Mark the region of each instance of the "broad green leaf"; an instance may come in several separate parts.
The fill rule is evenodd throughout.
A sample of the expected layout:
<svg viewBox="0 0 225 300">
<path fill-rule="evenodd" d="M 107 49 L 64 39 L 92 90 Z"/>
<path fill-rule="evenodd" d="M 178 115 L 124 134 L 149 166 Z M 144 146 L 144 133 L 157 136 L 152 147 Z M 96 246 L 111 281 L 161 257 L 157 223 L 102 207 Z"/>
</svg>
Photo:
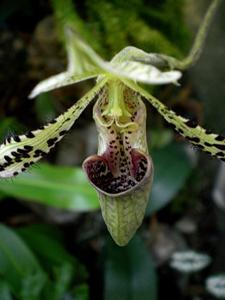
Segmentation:
<svg viewBox="0 0 225 300">
<path fill-rule="evenodd" d="M 25 200 L 38 202 L 43 204 L 50 205 L 61 208 L 79 211 L 86 211 L 98 208 L 99 204 L 96 192 L 94 190 L 89 184 L 83 172 L 80 168 L 72 168 L 68 167 L 54 166 L 42 163 L 32 169 L 26 173 L 22 174 L 13 180 L 0 180 L 0 191 L 1 191 L 8 195 Z"/>
<path fill-rule="evenodd" d="M 48 237 L 50 236 L 51 238 L 57 241 L 61 244 L 63 243 L 63 235 L 61 231 L 59 230 L 53 225 L 48 224 L 44 223 L 36 223 L 28 225 L 27 225 L 23 227 L 20 227 L 15 231 L 21 235 L 21 233 L 27 233 L 29 232 L 31 236 L 34 235 L 39 234 L 44 235 Z M 25 240 L 26 243 L 29 241 Z"/>
<path fill-rule="evenodd" d="M 53 236 L 45 234 L 41 231 L 39 230 L 37 226 L 31 225 L 32 226 L 28 226 L 21 228 L 18 229 L 17 232 L 23 239 L 33 252 L 42 260 L 46 263 L 55 265 L 56 264 L 61 264 L 66 262 L 70 264 L 74 264 L 75 263 L 75 259 L 65 250 L 62 243 Z"/>
<path fill-rule="evenodd" d="M 67 264 L 73 268 L 73 272 L 75 277 L 79 277 L 81 279 L 86 279 L 87 273 L 84 267 L 71 255 L 66 250 L 63 246 L 63 241 L 60 237 L 59 231 L 54 228 L 47 225 L 36 224 L 17 229 L 17 232 L 23 239 L 29 247 L 41 261 L 43 261 L 45 266 L 49 266 L 49 267 L 58 265 L 59 266 Z"/>
<path fill-rule="evenodd" d="M 74 286 L 74 282 L 81 282 L 86 281 L 87 277 L 87 273 L 85 268 L 76 259 L 76 258 L 69 254 L 63 246 L 63 242 L 60 236 L 60 232 L 55 228 L 48 225 L 38 224 L 28 226 L 17 229 L 17 232 L 23 239 L 29 247 L 39 259 L 46 270 L 48 270 L 49 276 L 44 288 L 43 293 L 43 299 L 59 300 L 64 299 L 65 295 L 69 295 L 73 290 Z M 29 280 L 28 283 L 32 282 L 32 280 Z M 28 287 L 32 285 L 30 284 Z"/>
<path fill-rule="evenodd" d="M 107 239 L 105 263 L 105 283 L 104 300 L 151 300 L 157 300 L 157 281 L 155 269 L 149 253 L 141 239 L 136 235 L 128 245 L 120 248 L 111 240 Z"/>
<path fill-rule="evenodd" d="M 177 143 L 172 143 L 162 148 L 155 150 L 151 153 L 154 164 L 154 177 L 152 189 L 147 209 L 147 215 L 152 214 L 159 210 L 168 204 L 179 191 L 182 188 L 191 172 L 192 168 L 192 164 L 183 146 Z"/>
<path fill-rule="evenodd" d="M 19 236 L 15 234 L 12 230 L 3 225 L 0 225 L 0 274 L 8 284 L 13 291 L 13 292 L 17 294 L 21 292 L 24 282 L 24 278 L 31 276 L 37 276 L 42 279 L 45 277 L 44 273 L 35 257 L 25 243 L 21 240 Z"/>
</svg>

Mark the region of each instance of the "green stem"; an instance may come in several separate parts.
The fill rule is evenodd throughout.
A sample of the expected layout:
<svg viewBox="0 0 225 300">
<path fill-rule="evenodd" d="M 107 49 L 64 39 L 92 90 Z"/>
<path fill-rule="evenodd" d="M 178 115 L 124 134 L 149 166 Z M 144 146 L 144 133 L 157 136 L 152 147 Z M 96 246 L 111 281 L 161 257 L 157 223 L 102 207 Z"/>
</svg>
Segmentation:
<svg viewBox="0 0 225 300">
<path fill-rule="evenodd" d="M 177 60 L 174 60 L 173 65 L 173 67 L 178 68 L 176 69 L 184 70 L 188 68 L 194 64 L 198 59 L 202 51 L 209 29 L 209 28 L 214 17 L 218 7 L 221 3 L 224 0 L 214 0 L 209 7 L 200 27 L 195 38 L 193 46 L 189 53 L 189 54 L 186 58 L 181 61 Z"/>
<path fill-rule="evenodd" d="M 154 53 L 147 54 L 142 57 L 139 56 L 135 57 L 134 55 L 133 60 L 141 62 L 145 64 L 150 64 L 162 69 L 174 69 L 183 70 L 187 69 L 191 66 L 196 63 L 201 53 L 211 24 L 217 10 L 219 6 L 223 0 L 214 0 L 209 7 L 204 18 L 195 38 L 193 45 L 187 57 L 182 60 L 179 60 L 173 57 L 167 55 Z"/>
</svg>

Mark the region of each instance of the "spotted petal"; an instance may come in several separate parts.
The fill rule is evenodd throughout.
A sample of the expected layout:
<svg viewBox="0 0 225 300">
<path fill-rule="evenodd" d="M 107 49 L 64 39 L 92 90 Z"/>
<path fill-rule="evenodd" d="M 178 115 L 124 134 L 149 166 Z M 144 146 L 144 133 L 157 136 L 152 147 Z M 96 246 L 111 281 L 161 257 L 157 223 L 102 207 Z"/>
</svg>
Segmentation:
<svg viewBox="0 0 225 300">
<path fill-rule="evenodd" d="M 164 118 L 168 123 L 172 124 L 175 130 L 177 131 L 195 146 L 209 154 L 222 160 L 225 161 L 225 137 L 211 132 L 203 128 L 196 123 L 190 120 L 185 118 L 178 115 L 167 107 L 162 103 L 139 86 L 134 83 L 130 82 L 125 83 L 132 88 L 137 91 L 146 99 L 151 103 Z"/>
<path fill-rule="evenodd" d="M 0 178 L 7 177 L 17 176 L 20 172 L 24 171 L 31 165 L 40 159 L 50 151 L 54 147 L 56 143 L 62 139 L 62 138 L 72 126 L 75 121 L 86 107 L 99 91 L 105 82 L 103 80 L 98 84 L 89 92 L 63 114 L 48 124 L 36 130 L 29 132 L 24 135 L 16 136 L 6 139 L 5 143 L 0 146 Z"/>
<path fill-rule="evenodd" d="M 151 158 L 148 154 L 145 123 L 146 121 L 146 113 L 145 106 L 140 97 L 140 96 L 120 82 L 108 82 L 95 104 L 94 109 L 94 117 L 99 134 L 99 140 L 98 155 L 93 155 L 86 159 L 83 166 L 88 178 L 99 194 L 99 198 L 103 217 L 108 229 L 116 243 L 121 246 L 126 245 L 132 237 L 142 222 L 147 204 L 153 176 L 153 164 Z M 108 100 L 120 102 L 120 109 L 117 110 Z M 111 93 L 117 89 L 118 93 Z M 107 114 L 104 113 L 108 110 Z"/>
</svg>

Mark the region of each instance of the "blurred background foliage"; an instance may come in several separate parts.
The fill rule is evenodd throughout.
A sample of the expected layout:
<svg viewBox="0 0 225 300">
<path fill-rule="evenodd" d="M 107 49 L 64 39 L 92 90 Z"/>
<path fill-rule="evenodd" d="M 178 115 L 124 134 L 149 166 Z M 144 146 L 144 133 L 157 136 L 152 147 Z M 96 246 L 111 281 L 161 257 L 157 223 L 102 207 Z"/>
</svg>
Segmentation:
<svg viewBox="0 0 225 300">
<path fill-rule="evenodd" d="M 204 278 L 213 272 L 224 271 L 225 265 L 224 252 L 225 248 L 224 233 L 224 207 L 218 208 L 213 202 L 214 181 L 219 164 L 189 146 L 168 127 L 160 117 L 147 105 L 149 116 L 147 122 L 149 146 L 155 168 L 155 178 L 144 223 L 132 241 L 124 248 L 117 247 L 111 240 L 100 215 L 97 195 L 87 181 L 80 167 L 85 157 L 96 152 L 97 146 L 96 130 L 93 123 L 90 106 L 82 115 L 71 132 L 45 160 L 17 178 L 0 181 L 0 300 L 7 300 L 96 300 L 115 300 L 198 299 L 211 299 L 204 289 Z M 193 34 L 190 29 L 199 24 L 207 3 L 181 0 L 132 0 L 128 2 L 115 0 L 51 1 L 3 0 L 0 4 L 0 135 L 1 143 L 6 136 L 36 128 L 52 119 L 80 98 L 95 82 L 89 81 L 44 94 L 32 101 L 27 99 L 27 95 L 38 81 L 65 69 L 66 59 L 62 35 L 62 23 L 71 22 L 96 51 L 108 60 L 125 46 L 132 45 L 150 52 L 159 52 L 181 58 L 190 48 Z M 208 125 L 204 113 L 204 100 L 210 108 L 207 96 L 202 92 L 205 84 L 210 88 L 210 77 L 201 80 L 201 60 L 198 67 L 184 76 L 181 87 L 169 86 L 154 88 L 154 94 L 182 115 L 196 118 L 201 124 Z M 198 249 L 211 255 L 213 259 L 211 267 L 191 281 L 169 268 L 169 260 L 174 251 L 189 249 Z M 214 131 L 221 127 L 221 118 L 213 121 Z M 222 79 L 225 72 L 223 67 L 219 73 Z M 210 92 L 220 87 L 220 81 Z M 209 59 L 205 56 L 202 65 Z M 220 97 L 220 107 L 224 107 Z"/>
</svg>

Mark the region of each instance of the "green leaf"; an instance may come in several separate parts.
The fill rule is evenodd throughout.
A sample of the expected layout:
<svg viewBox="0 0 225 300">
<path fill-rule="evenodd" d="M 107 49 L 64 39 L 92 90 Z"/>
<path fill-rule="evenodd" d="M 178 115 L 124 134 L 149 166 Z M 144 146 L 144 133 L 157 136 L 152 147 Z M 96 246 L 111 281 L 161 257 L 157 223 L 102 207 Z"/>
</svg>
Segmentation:
<svg viewBox="0 0 225 300">
<path fill-rule="evenodd" d="M 0 279 L 1 280 L 0 283 L 0 299 L 3 300 L 13 300 L 10 290 L 10 288 L 8 284 Z"/>
<path fill-rule="evenodd" d="M 74 270 L 72 266 L 66 263 L 65 263 L 60 266 L 56 266 L 53 271 L 54 271 L 52 277 L 53 280 L 50 283 L 50 280 L 47 287 L 45 290 L 45 299 L 58 300 L 64 299 L 69 290 L 74 274 Z"/>
<path fill-rule="evenodd" d="M 73 256 L 69 254 L 63 246 L 63 240 L 58 237 L 58 231 L 48 225 L 44 225 L 40 226 L 38 223 L 34 225 L 27 226 L 18 229 L 17 232 L 23 239 L 29 247 L 40 259 L 42 261 L 46 264 L 53 265 L 59 265 L 67 263 L 73 265 L 73 267 L 77 269 L 79 267 L 77 260 Z M 85 276 L 87 272 L 83 272 Z M 81 270 L 78 271 L 81 273 Z"/>
<path fill-rule="evenodd" d="M 35 257 L 30 250 L 20 238 L 11 230 L 4 225 L 0 225 L 0 274 L 9 285 L 15 294 L 19 294 L 24 284 L 24 278 L 31 276 L 37 276 L 43 279 L 45 275 Z"/>
<path fill-rule="evenodd" d="M 39 300 L 41 299 L 41 295 L 40 295 L 46 283 L 46 277 L 41 273 L 36 273 L 34 274 L 30 274 L 22 278 L 22 287 L 20 293 L 20 298 L 18 299 L 25 300 Z"/>
<path fill-rule="evenodd" d="M 18 234 L 19 234 L 34 253 L 39 257 L 45 261 L 50 264 L 61 264 L 64 262 L 71 263 L 75 263 L 75 259 L 71 256 L 69 255 L 67 251 L 63 248 L 62 243 L 51 236 L 46 235 L 39 231 L 35 226 L 31 225 L 17 230 Z"/>
<path fill-rule="evenodd" d="M 89 300 L 89 288 L 87 284 L 81 284 L 77 286 L 76 286 L 73 291 L 72 294 L 73 298 L 69 299 L 70 300 Z"/>
<path fill-rule="evenodd" d="M 45 292 L 46 299 L 56 300 L 58 299 L 62 299 L 64 293 L 68 292 L 69 284 L 73 279 L 80 282 L 82 281 L 86 281 L 87 277 L 87 272 L 84 266 L 79 263 L 76 258 L 69 254 L 63 246 L 63 241 L 60 235 L 60 231 L 53 227 L 49 225 L 37 224 L 17 229 L 17 232 L 23 239 L 30 248 L 40 260 L 46 269 L 51 272 L 50 278 L 53 278 L 53 281 L 48 280 L 46 285 Z"/>
<path fill-rule="evenodd" d="M 38 167 L 33 169 L 29 172 L 20 175 L 12 181 L 7 179 L 0 181 L 0 191 L 1 191 L 8 195 L 25 200 L 38 202 L 44 204 L 66 209 L 78 211 L 87 211 L 99 208 L 99 204 L 97 194 L 88 182 L 83 172 L 80 168 L 74 168 L 58 166 L 54 166 L 42 163 L 43 164 L 38 164 Z"/>
<path fill-rule="evenodd" d="M 146 213 L 149 215 L 154 213 L 166 206 L 173 198 L 179 191 L 182 188 L 191 172 L 193 166 L 190 159 L 185 151 L 184 146 L 177 143 L 173 143 L 162 148 L 155 150 L 151 153 L 154 165 L 154 178 L 153 183 L 152 190 Z"/>
<path fill-rule="evenodd" d="M 120 248 L 111 240 L 107 239 L 105 263 L 105 283 L 104 300 L 150 300 L 157 300 L 157 281 L 155 269 L 149 253 L 148 252 L 142 240 L 136 235 L 131 242 L 127 246 Z"/>
<path fill-rule="evenodd" d="M 46 236 L 49 238 L 50 237 L 55 240 L 61 243 L 60 244 L 64 243 L 63 242 L 63 235 L 61 231 L 59 230 L 53 225 L 42 223 L 36 223 L 28 225 L 27 225 L 23 227 L 18 227 L 20 228 L 16 229 L 16 232 L 23 236 L 22 234 L 24 233 L 24 234 L 28 233 L 29 236 L 31 236 L 39 234 Z M 27 243 L 30 241 L 26 239 L 25 238 L 25 242 Z"/>
<path fill-rule="evenodd" d="M 66 292 L 68 291 L 74 275 L 74 271 L 71 265 L 65 263 L 59 267 L 56 268 L 54 273 L 55 277 L 54 284 L 54 298 L 55 300 L 59 300 L 62 299 Z"/>
</svg>

